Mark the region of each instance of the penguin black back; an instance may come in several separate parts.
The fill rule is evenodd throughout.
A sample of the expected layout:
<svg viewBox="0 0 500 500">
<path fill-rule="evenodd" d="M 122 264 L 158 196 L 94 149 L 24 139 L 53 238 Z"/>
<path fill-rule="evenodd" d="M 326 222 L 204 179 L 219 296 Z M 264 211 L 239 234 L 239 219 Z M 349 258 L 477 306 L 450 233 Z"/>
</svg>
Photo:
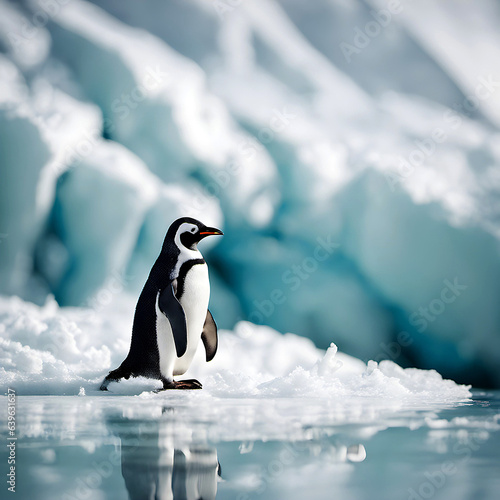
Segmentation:
<svg viewBox="0 0 500 500">
<path fill-rule="evenodd" d="M 138 300 L 135 311 L 130 349 L 127 357 L 118 370 L 122 368 L 133 376 L 144 376 L 150 378 L 161 378 L 159 367 L 159 356 L 156 335 L 156 317 L 155 304 L 157 295 L 170 281 L 172 273 L 181 250 L 174 243 L 175 234 L 182 223 L 195 221 L 195 219 L 183 218 L 175 221 L 169 228 L 163 242 L 162 249 L 151 270 Z"/>
</svg>

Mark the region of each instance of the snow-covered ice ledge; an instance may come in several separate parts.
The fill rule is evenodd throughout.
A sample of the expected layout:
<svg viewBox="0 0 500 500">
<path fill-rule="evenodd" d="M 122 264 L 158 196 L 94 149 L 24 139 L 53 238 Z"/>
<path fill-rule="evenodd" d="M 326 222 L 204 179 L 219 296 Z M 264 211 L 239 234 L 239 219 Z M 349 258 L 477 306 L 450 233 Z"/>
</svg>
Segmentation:
<svg viewBox="0 0 500 500">
<path fill-rule="evenodd" d="M 188 375 L 196 377 L 204 384 L 204 395 L 219 398 L 375 398 L 379 400 L 434 403 L 461 401 L 471 397 L 470 388 L 442 378 L 435 370 L 404 369 L 392 361 L 366 363 L 338 351 L 333 342 L 326 352 L 315 347 L 311 340 L 289 333 L 283 335 L 268 327 L 241 322 L 231 331 L 221 331 L 219 350 L 214 360 L 207 364 L 200 349 Z M 41 307 L 14 297 L 0 299 L 0 382 L 3 392 L 7 386 L 15 387 L 19 395 L 41 394 L 56 395 L 96 395 L 99 383 L 110 368 L 119 364 L 126 354 L 129 345 L 133 307 L 133 298 L 123 298 L 99 313 L 90 309 L 72 308 L 60 308 L 53 299 Z M 140 378 L 109 386 L 114 394 L 138 395 L 160 386 L 157 382 Z"/>
</svg>

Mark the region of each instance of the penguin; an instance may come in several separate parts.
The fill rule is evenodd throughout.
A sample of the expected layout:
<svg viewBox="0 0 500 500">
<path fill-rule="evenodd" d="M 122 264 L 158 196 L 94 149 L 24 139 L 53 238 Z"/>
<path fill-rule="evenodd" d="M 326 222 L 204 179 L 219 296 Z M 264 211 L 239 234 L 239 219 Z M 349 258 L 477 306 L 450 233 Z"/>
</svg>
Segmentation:
<svg viewBox="0 0 500 500">
<path fill-rule="evenodd" d="M 201 338 L 205 348 L 207 362 L 213 359 L 217 351 L 218 341 L 216 324 L 208 308 L 210 289 L 208 267 L 197 246 L 200 241 L 209 235 L 224 235 L 221 230 L 206 226 L 195 218 L 185 217 L 173 222 L 167 231 L 160 254 L 154 264 L 137 302 L 133 324 L 131 344 L 128 355 L 119 367 L 108 374 L 100 385 L 100 390 L 106 390 L 110 382 L 140 376 L 161 380 L 164 389 L 201 389 L 202 385 L 196 379 L 175 381 L 173 377 L 184 374 L 190 366 Z"/>
</svg>

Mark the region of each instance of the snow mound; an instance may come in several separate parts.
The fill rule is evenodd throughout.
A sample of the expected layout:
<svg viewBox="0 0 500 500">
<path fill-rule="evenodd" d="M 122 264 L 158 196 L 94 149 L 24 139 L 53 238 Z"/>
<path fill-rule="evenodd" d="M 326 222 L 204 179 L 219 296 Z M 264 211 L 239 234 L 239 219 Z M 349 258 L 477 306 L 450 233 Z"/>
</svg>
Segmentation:
<svg viewBox="0 0 500 500">
<path fill-rule="evenodd" d="M 204 393 L 217 398 L 313 398 L 361 397 L 394 400 L 437 402 L 463 400 L 470 396 L 469 388 L 444 379 L 435 371 L 402 368 L 390 361 L 364 363 L 339 351 L 333 342 L 326 352 L 315 347 L 312 341 L 290 333 L 283 335 L 270 328 L 240 321 L 233 332 L 221 330 L 219 351 L 211 363 L 205 363 L 201 344 L 193 365 L 186 375 L 199 377 L 204 384 Z M 15 388 L 19 394 L 86 395 L 99 395 L 98 386 L 107 371 L 118 366 L 127 353 L 130 339 L 132 300 L 122 299 L 101 311 L 79 308 L 60 308 L 52 298 L 42 307 L 12 297 L 0 299 L 0 330 L 3 337 L 0 341 L 0 383 L 4 392 L 8 386 Z M 139 394 L 159 387 L 159 382 L 139 378 L 109 385 L 113 394 Z M 152 397 L 165 397 L 161 394 Z"/>
</svg>

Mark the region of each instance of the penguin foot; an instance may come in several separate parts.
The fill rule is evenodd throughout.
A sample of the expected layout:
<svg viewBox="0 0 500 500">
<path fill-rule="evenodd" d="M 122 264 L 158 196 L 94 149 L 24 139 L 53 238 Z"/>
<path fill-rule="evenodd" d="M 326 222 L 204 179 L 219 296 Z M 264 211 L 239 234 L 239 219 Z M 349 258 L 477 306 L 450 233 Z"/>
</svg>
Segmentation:
<svg viewBox="0 0 500 500">
<path fill-rule="evenodd" d="M 171 381 L 163 380 L 163 390 L 175 389 L 190 390 L 198 389 L 202 389 L 202 384 L 195 379 L 188 379 L 190 380 L 175 381 Z"/>
</svg>

